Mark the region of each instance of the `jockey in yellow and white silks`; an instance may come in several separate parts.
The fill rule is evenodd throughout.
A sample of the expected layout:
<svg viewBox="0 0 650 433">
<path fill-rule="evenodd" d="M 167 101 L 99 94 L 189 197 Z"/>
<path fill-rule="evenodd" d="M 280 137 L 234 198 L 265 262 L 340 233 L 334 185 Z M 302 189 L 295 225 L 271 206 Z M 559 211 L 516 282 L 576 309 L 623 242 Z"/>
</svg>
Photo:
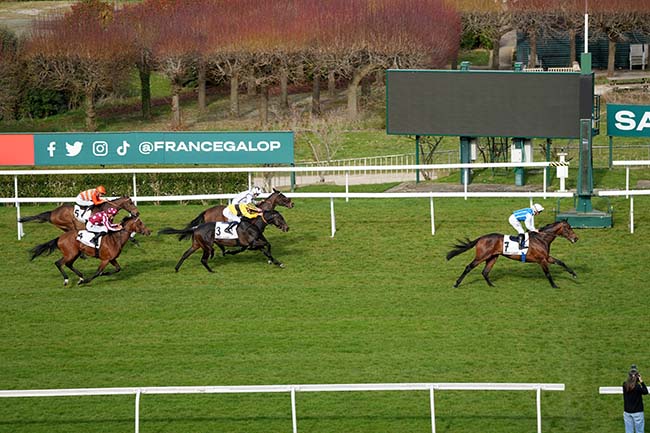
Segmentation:
<svg viewBox="0 0 650 433">
<path fill-rule="evenodd" d="M 228 233 L 232 233 L 232 228 L 241 221 L 241 217 L 254 218 L 260 215 L 263 210 L 257 207 L 253 200 L 255 198 L 261 194 L 261 188 L 256 186 L 248 190 L 243 192 L 235 196 L 231 204 L 226 207 L 223 211 L 224 216 L 230 224 L 224 231 Z"/>
</svg>

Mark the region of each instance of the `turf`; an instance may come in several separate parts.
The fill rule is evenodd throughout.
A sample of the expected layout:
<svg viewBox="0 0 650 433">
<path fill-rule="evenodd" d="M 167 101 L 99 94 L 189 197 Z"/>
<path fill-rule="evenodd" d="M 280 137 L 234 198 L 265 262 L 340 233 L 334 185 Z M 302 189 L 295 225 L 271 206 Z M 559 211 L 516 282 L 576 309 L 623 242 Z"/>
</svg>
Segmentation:
<svg viewBox="0 0 650 433">
<path fill-rule="evenodd" d="M 650 351 L 644 338 L 650 332 L 645 303 L 650 297 L 646 272 L 650 226 L 650 200 L 635 200 L 635 234 L 629 234 L 629 205 L 626 199 L 614 199 L 615 225 L 612 229 L 579 230 L 577 245 L 557 238 L 552 253 L 577 271 L 577 281 L 556 265 L 550 269 L 560 289 L 552 289 L 538 266 L 499 259 L 490 276 L 497 287 L 487 287 L 477 268 L 454 290 L 452 284 L 472 257 L 470 252 L 446 262 L 445 255 L 456 238 L 511 231 L 506 219 L 511 210 L 529 203 L 511 199 L 435 199 L 436 235 L 431 236 L 428 200 L 335 200 L 337 234 L 330 238 L 329 200 L 299 199 L 294 209 L 280 209 L 292 229 L 287 233 L 268 228 L 274 255 L 288 266 L 284 269 L 269 266 L 259 251 L 212 259 L 213 275 L 200 266 L 198 253 L 189 258 L 177 274 L 173 268 L 188 244 L 170 236 L 140 237 L 141 247 L 127 245 L 120 259 L 122 273 L 97 279 L 88 286 L 65 288 L 53 263 L 59 253 L 29 261 L 28 249 L 60 234 L 51 225 L 25 224 L 26 238 L 17 241 L 14 207 L 0 208 L 0 266 L 3 282 L 0 289 L 0 389 L 29 389 L 150 386 L 421 382 L 537 382 L 566 384 L 566 391 L 542 393 L 543 432 L 609 432 L 622 429 L 622 397 L 598 395 L 598 387 L 620 384 L 631 362 L 647 371 Z M 290 395 L 248 395 L 194 395 L 142 396 L 140 432 L 291 432 Z M 297 397 L 299 432 L 431 432 L 427 392 L 298 393 Z M 3 399 L 0 409 L 0 432 L 133 432 L 133 396 Z M 437 432 L 533 432 L 536 428 L 534 392 L 436 392 Z M 197 205 L 142 205 L 142 220 L 155 231 L 166 226 L 182 227 L 205 207 Z M 553 200 L 548 200 L 537 225 L 553 222 Z M 89 259 L 77 263 L 84 273 L 94 272 L 97 260 Z M 21 207 L 23 216 L 47 210 L 48 206 Z"/>
</svg>

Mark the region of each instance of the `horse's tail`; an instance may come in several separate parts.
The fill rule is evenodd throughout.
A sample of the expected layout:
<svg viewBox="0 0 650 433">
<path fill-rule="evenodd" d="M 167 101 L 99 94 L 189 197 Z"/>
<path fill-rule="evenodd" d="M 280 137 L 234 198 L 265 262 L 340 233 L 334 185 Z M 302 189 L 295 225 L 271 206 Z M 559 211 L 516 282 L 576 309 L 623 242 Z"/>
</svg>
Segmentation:
<svg viewBox="0 0 650 433">
<path fill-rule="evenodd" d="M 186 228 L 180 229 L 175 229 L 170 227 L 166 227 L 158 231 L 158 234 L 178 234 L 183 236 L 178 239 L 189 237 L 193 234 L 195 227 Z"/>
<path fill-rule="evenodd" d="M 40 222 L 38 223 L 48 222 L 50 221 L 51 211 L 48 211 L 32 216 L 21 217 L 18 221 L 22 223 L 26 222 L 35 221 Z"/>
<path fill-rule="evenodd" d="M 461 240 L 457 240 L 458 244 L 454 245 L 454 249 L 452 249 L 446 256 L 447 260 L 449 260 L 456 256 L 465 252 L 473 248 L 476 244 L 480 238 L 471 241 L 467 237 L 465 241 Z"/>
<path fill-rule="evenodd" d="M 194 219 L 189 223 L 188 223 L 184 229 L 186 230 L 188 229 L 192 229 L 201 224 L 205 222 L 205 215 L 206 211 L 203 211 Z M 189 238 L 191 234 L 191 232 L 185 232 L 187 233 L 180 234 L 178 238 L 179 241 Z"/>
<path fill-rule="evenodd" d="M 30 260 L 32 260 L 37 257 L 45 253 L 50 254 L 58 248 L 57 244 L 58 240 L 58 237 L 45 243 L 38 245 L 34 247 L 30 250 L 31 255 Z"/>
</svg>

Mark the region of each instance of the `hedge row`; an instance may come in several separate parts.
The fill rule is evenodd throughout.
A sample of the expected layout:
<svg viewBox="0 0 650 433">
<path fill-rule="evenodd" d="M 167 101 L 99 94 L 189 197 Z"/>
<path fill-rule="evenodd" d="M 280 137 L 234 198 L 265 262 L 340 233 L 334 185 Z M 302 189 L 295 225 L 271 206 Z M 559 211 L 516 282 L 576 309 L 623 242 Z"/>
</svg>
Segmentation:
<svg viewBox="0 0 650 433">
<path fill-rule="evenodd" d="M 248 177 L 246 173 L 184 173 L 144 174 L 137 173 L 136 178 L 137 196 L 156 196 L 206 194 L 231 193 L 242 190 L 247 188 Z M 106 187 L 108 196 L 133 196 L 133 185 L 132 174 L 98 174 L 68 175 L 52 174 L 50 175 L 22 175 L 18 177 L 18 189 L 20 197 L 74 197 L 81 191 L 101 184 Z M 0 197 L 14 197 L 14 179 L 10 176 L 0 176 Z"/>
</svg>

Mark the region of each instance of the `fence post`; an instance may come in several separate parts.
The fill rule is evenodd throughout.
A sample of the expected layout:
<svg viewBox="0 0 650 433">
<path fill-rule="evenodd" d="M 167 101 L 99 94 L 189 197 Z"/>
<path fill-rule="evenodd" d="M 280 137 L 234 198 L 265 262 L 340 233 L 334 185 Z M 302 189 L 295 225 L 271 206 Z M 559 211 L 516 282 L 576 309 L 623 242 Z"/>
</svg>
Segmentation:
<svg viewBox="0 0 650 433">
<path fill-rule="evenodd" d="M 541 387 L 536 388 L 536 396 L 537 416 L 537 432 L 540 433 L 542 432 L 541 413 Z"/>
<path fill-rule="evenodd" d="M 21 240 L 24 235 L 23 226 L 21 222 L 20 221 L 21 216 L 20 209 L 20 204 L 18 200 L 19 195 L 18 190 L 18 176 L 14 174 L 14 186 L 16 202 L 15 203 L 17 215 L 17 222 L 18 240 Z"/>
<path fill-rule="evenodd" d="M 349 202 L 349 195 L 348 197 L 349 191 L 349 171 L 346 171 L 345 174 L 345 186 L 346 198 L 346 202 Z"/>
<path fill-rule="evenodd" d="M 435 413 L 434 394 L 434 384 L 430 385 L 430 401 L 431 415 L 432 433 L 436 433 Z"/>
<path fill-rule="evenodd" d="M 331 221 L 331 237 L 334 237 L 336 230 L 336 226 L 334 208 L 334 198 L 330 196 Z"/>
<path fill-rule="evenodd" d="M 630 233 L 634 233 L 634 196 L 630 196 Z"/>
<path fill-rule="evenodd" d="M 139 405 L 140 401 L 141 391 L 139 388 L 136 392 L 135 407 L 135 433 L 139 433 Z"/>
<path fill-rule="evenodd" d="M 435 235 L 435 220 L 434 205 L 433 196 L 431 196 L 430 199 L 430 207 L 431 221 L 431 225 L 432 235 Z"/>
<path fill-rule="evenodd" d="M 132 178 L 133 191 L 133 195 L 132 199 L 135 205 L 137 206 L 137 183 L 136 174 L 134 171 Z"/>
<path fill-rule="evenodd" d="M 295 391 L 295 387 L 291 387 L 291 397 L 292 417 L 292 421 L 293 433 L 297 433 L 297 417 L 296 410 Z"/>
</svg>

